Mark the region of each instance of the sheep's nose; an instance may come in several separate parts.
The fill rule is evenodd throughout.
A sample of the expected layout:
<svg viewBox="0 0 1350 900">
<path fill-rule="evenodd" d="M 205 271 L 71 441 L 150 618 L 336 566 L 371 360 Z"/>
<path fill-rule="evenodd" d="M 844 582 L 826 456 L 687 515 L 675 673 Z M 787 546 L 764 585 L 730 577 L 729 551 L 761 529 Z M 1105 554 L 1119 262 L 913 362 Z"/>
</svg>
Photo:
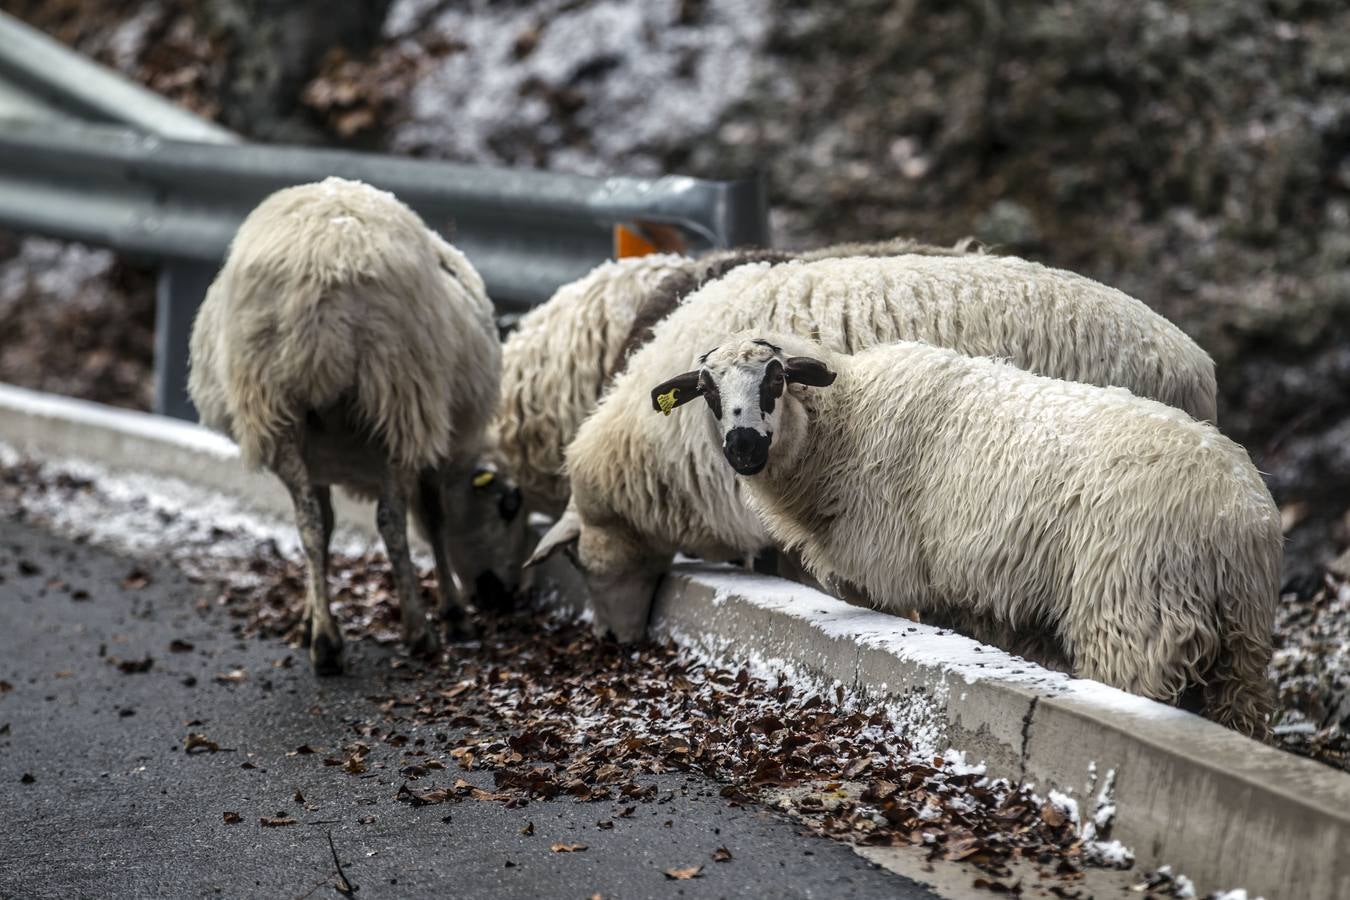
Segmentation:
<svg viewBox="0 0 1350 900">
<path fill-rule="evenodd" d="M 487 571 L 480 574 L 474 581 L 474 605 L 481 610 L 492 613 L 507 613 L 514 607 L 515 593 L 493 572 Z"/>
<path fill-rule="evenodd" d="M 724 446 L 724 453 L 728 461 L 740 475 L 754 475 L 763 469 L 767 462 L 771 437 L 749 427 L 735 427 L 727 433 Z"/>
</svg>

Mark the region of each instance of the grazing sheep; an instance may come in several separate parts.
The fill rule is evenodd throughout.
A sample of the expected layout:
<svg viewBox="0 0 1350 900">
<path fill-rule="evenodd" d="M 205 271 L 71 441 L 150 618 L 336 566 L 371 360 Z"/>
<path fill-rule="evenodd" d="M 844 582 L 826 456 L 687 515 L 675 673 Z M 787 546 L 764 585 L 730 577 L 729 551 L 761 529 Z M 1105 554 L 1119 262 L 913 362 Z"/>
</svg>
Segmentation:
<svg viewBox="0 0 1350 900">
<path fill-rule="evenodd" d="M 745 264 L 843 256 L 885 256 L 907 253 L 952 255 L 966 252 L 964 246 L 939 248 L 901 239 L 870 244 L 847 244 L 801 252 L 752 248 L 717 251 L 696 259 L 668 254 L 656 254 L 603 263 L 582 278 L 561 287 L 548 301 L 525 315 L 503 345 L 502 399 L 492 425 L 493 442 L 500 459 L 518 481 L 530 508 L 556 517 L 565 508 L 571 488 L 563 472 L 564 450 L 611 380 L 633 352 L 647 342 L 653 327 L 699 287 Z"/>
<path fill-rule="evenodd" d="M 464 601 L 456 581 L 487 601 L 515 591 L 525 535 L 519 493 L 478 463 L 486 426 L 498 397 L 500 347 L 483 281 L 464 256 L 428 229 L 420 218 L 392 195 L 357 182 L 329 178 L 320 183 L 287 188 L 267 197 L 243 222 L 193 324 L 189 390 L 205 424 L 235 439 L 248 466 L 265 466 L 280 477 L 292 496 L 308 565 L 306 632 L 316 673 L 340 672 L 342 638 L 329 610 L 325 570 L 333 525 L 330 485 L 376 498 L 378 527 L 393 566 L 405 641 L 414 652 L 434 652 L 440 642 L 428 626 L 407 544 L 406 519 L 408 504 L 433 548 L 442 596 L 442 615 L 454 626 L 465 626 Z"/>
<path fill-rule="evenodd" d="M 718 340 L 692 370 L 654 388 L 651 403 L 661 413 L 703 395 L 715 439 L 773 540 L 799 554 L 816 577 L 845 579 L 883 608 L 933 610 L 955 607 L 1013 629 L 1028 625 L 1054 634 L 1078 675 L 1175 704 L 1189 688 L 1200 686 L 1206 715 L 1249 734 L 1262 734 L 1273 702 L 1266 675 L 1283 548 L 1279 512 L 1245 451 L 1210 425 L 1130 392 L 1049 379 L 995 361 L 906 341 L 847 356 L 795 335 L 753 333 Z"/>
<path fill-rule="evenodd" d="M 526 314 L 503 344 L 501 398 L 492 426 L 494 450 L 519 483 L 529 508 L 556 516 L 565 507 L 570 489 L 562 471 L 563 451 L 623 361 L 624 342 L 631 326 L 637 300 L 656 287 L 668 274 L 692 262 L 686 258 L 667 254 L 654 254 L 601 264 L 583 278 L 560 287 L 550 300 Z"/>
<path fill-rule="evenodd" d="M 1055 377 L 1130 388 L 1139 394 L 1178 404 L 1199 417 L 1213 416 L 1215 389 L 1212 360 L 1177 328 L 1129 296 L 1083 277 L 1014 258 L 910 255 L 886 258 L 854 258 L 744 266 L 703 287 L 657 326 L 653 339 L 635 354 L 566 450 L 573 503 L 536 549 L 533 562 L 575 540 L 591 592 L 597 629 L 630 641 L 642 635 L 655 585 L 676 551 L 715 559 L 739 559 L 770 544 L 767 534 L 740 496 L 741 488 L 707 443 L 702 425 L 686 419 L 673 428 L 642 415 L 649 388 L 729 333 L 755 327 L 816 336 L 832 350 L 849 353 L 901 339 L 922 340 L 973 355 L 1008 357 L 1022 368 Z"/>
</svg>

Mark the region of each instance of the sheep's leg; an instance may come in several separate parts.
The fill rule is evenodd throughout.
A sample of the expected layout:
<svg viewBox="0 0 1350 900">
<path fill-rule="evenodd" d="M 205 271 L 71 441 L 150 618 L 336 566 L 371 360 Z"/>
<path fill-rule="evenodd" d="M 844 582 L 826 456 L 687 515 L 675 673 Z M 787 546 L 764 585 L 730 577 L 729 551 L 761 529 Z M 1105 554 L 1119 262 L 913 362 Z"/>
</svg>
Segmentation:
<svg viewBox="0 0 1350 900">
<path fill-rule="evenodd" d="M 331 487 L 327 485 L 314 485 L 314 491 L 319 501 L 322 519 L 323 568 L 326 573 L 331 561 L 331 542 L 335 521 L 331 498 Z M 311 645 L 313 629 L 313 618 L 312 609 L 307 597 L 303 620 L 302 646 L 307 647 Z"/>
<path fill-rule="evenodd" d="M 306 556 L 307 567 L 306 630 L 311 636 L 309 651 L 312 667 L 317 675 L 339 674 L 342 670 L 342 637 L 330 611 L 326 578 L 328 555 L 328 541 L 331 531 L 331 506 L 328 488 L 314 485 L 300 451 L 299 441 L 282 441 L 277 451 L 275 471 L 290 493 L 296 512 L 298 529 Z"/>
<path fill-rule="evenodd" d="M 1190 680 L 1188 659 L 1203 658 L 1207 653 L 1197 640 L 1203 637 L 1183 625 L 1168 627 L 1143 616 L 1116 615 L 1107 617 L 1099 607 L 1095 616 L 1068 623 L 1065 646 L 1070 651 L 1073 675 L 1093 679 L 1129 692 L 1174 705 L 1181 700 Z"/>
<path fill-rule="evenodd" d="M 435 470 L 427 470 L 419 480 L 417 512 L 425 535 L 432 547 L 435 561 L 440 599 L 438 612 L 449 640 L 471 639 L 476 636 L 476 629 L 469 617 L 463 591 L 448 553 L 445 507 L 441 487 L 446 474 Z"/>
<path fill-rule="evenodd" d="M 437 655 L 441 644 L 435 633 L 428 625 L 420 594 L 420 587 L 411 559 L 407 535 L 407 500 L 403 484 L 396 472 L 388 472 L 383 479 L 377 504 L 377 524 L 391 564 L 398 597 L 404 642 L 414 655 Z"/>
</svg>

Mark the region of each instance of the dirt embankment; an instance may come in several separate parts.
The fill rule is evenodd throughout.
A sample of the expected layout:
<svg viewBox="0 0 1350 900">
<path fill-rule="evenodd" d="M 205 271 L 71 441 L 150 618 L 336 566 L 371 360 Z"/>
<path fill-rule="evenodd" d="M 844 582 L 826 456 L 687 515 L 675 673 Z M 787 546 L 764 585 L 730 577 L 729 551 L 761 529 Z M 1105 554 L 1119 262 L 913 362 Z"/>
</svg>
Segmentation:
<svg viewBox="0 0 1350 900">
<path fill-rule="evenodd" d="M 42 0 L 10 0 L 5 7 L 185 104 L 249 134 L 271 139 L 318 140 L 460 160 L 596 172 L 678 171 L 710 177 L 762 170 L 769 181 L 777 239 L 793 245 L 904 233 L 942 242 L 972 234 L 1009 251 L 1089 274 L 1134 294 L 1175 320 L 1213 354 L 1219 366 L 1222 428 L 1247 446 L 1288 514 L 1294 568 L 1325 558 L 1350 539 L 1342 518 L 1350 506 L 1350 7 L 1320 0 L 1120 4 L 1101 0 L 1047 3 L 1007 0 L 937 4 L 883 0 L 752 0 L 734 5 L 685 0 L 638 6 L 609 0 L 530 0 L 469 4 L 416 0 L 352 4 L 351 18 L 305 29 L 328 5 L 238 0 Z M 251 51 L 298 29 L 310 35 L 281 69 L 258 66 Z"/>
</svg>

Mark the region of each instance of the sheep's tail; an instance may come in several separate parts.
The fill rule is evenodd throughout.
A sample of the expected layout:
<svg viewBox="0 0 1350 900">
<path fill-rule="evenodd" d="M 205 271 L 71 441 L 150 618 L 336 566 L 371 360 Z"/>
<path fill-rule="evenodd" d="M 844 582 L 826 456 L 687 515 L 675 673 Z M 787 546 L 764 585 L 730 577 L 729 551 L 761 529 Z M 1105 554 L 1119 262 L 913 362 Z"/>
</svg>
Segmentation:
<svg viewBox="0 0 1350 900">
<path fill-rule="evenodd" d="M 230 372 L 233 383 L 230 388 L 233 432 L 246 465 L 256 467 L 270 462 L 279 441 L 297 426 L 297 418 L 310 410 L 322 410 L 351 390 L 359 368 L 359 344 L 353 331 L 354 305 L 342 290 L 329 297 L 317 288 L 292 290 L 280 317 L 260 317 L 256 324 L 268 334 L 253 336 L 246 327 L 237 337 L 238 342 Z"/>
</svg>

